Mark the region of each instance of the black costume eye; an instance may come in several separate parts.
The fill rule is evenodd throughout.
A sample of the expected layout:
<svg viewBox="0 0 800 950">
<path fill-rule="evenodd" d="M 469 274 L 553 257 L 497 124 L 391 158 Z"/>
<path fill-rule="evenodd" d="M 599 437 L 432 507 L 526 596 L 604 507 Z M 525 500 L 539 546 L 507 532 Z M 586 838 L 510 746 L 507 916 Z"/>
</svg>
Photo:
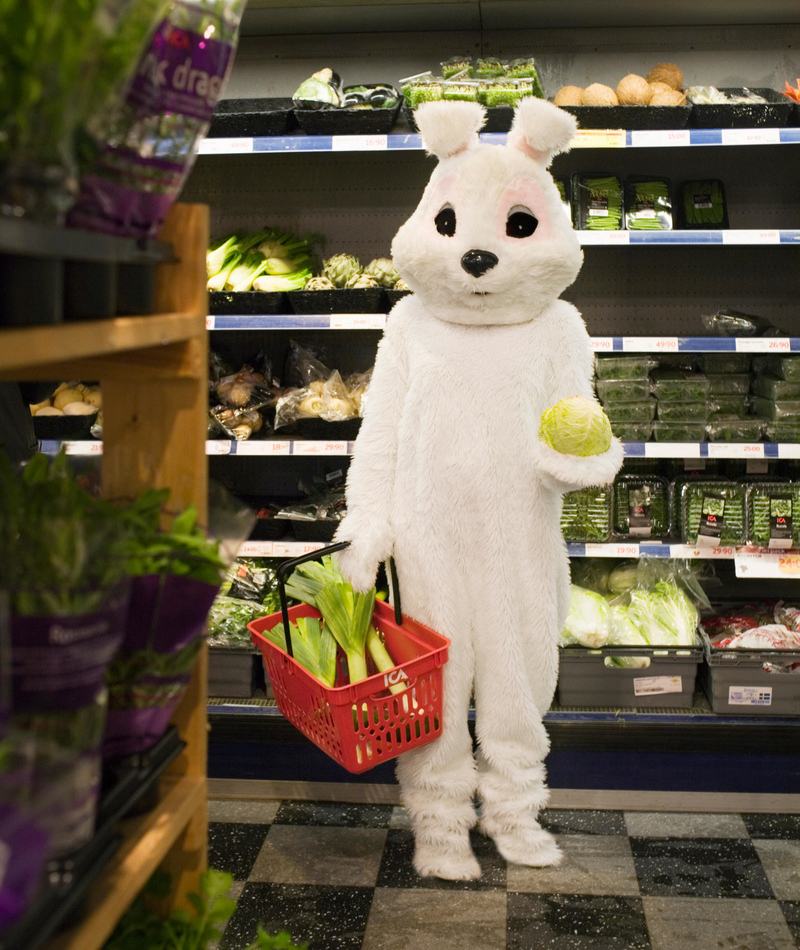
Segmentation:
<svg viewBox="0 0 800 950">
<path fill-rule="evenodd" d="M 456 217 L 454 209 L 448 205 L 442 208 L 435 218 L 435 223 L 437 232 L 445 236 L 451 237 L 455 234 L 456 228 Z"/>
<path fill-rule="evenodd" d="M 538 224 L 538 219 L 526 208 L 517 207 L 512 209 L 507 219 L 506 226 L 506 233 L 509 237 L 518 238 L 525 238 L 533 234 Z"/>
</svg>

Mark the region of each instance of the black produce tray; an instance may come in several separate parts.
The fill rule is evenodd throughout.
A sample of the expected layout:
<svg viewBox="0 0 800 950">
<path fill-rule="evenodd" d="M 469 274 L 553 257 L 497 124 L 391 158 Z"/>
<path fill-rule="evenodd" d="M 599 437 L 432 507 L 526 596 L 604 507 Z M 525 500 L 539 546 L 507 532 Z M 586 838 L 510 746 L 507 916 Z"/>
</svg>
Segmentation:
<svg viewBox="0 0 800 950">
<path fill-rule="evenodd" d="M 395 107 L 388 109 L 336 109 L 320 110 L 294 109 L 294 115 L 302 131 L 310 135 L 386 134 L 392 130 L 401 108 L 400 100 Z"/>
<path fill-rule="evenodd" d="M 387 303 L 386 309 L 388 313 L 400 299 L 412 293 L 411 291 L 406 290 L 384 289 L 384 293 Z"/>
<path fill-rule="evenodd" d="M 282 292 L 247 291 L 243 292 L 212 291 L 209 294 L 209 313 L 216 315 L 275 315 L 289 312 L 286 295 Z"/>
<path fill-rule="evenodd" d="M 286 519 L 278 518 L 257 518 L 253 529 L 250 535 L 250 540 L 264 540 L 275 541 L 283 538 L 290 532 L 291 522 Z"/>
<path fill-rule="evenodd" d="M 752 88 L 748 87 L 750 91 L 767 99 L 767 103 L 741 103 L 693 104 L 691 116 L 691 126 L 697 128 L 723 128 L 785 127 L 793 123 L 793 103 L 786 97 L 774 90 L 767 88 Z M 742 87 L 726 87 L 719 90 L 726 94 L 743 94 Z"/>
<path fill-rule="evenodd" d="M 368 313 L 377 313 L 384 312 L 384 288 L 343 289 L 308 291 L 295 291 L 285 294 L 294 314 Z"/>
<path fill-rule="evenodd" d="M 486 108 L 486 119 L 480 131 L 490 133 L 506 133 L 510 131 L 515 112 L 514 108 L 510 106 L 494 106 Z M 403 105 L 403 114 L 411 130 L 418 131 L 418 127 L 414 118 L 414 110 L 407 105 Z"/>
<path fill-rule="evenodd" d="M 332 540 L 337 529 L 341 522 L 339 519 L 322 519 L 315 521 L 305 521 L 295 520 L 291 522 L 294 535 L 297 540 L 303 542 L 327 542 Z"/>
<path fill-rule="evenodd" d="M 686 127 L 694 108 L 690 105 L 680 106 L 653 106 L 619 105 L 617 106 L 560 106 L 563 110 L 571 114 L 577 119 L 579 128 L 588 129 L 604 129 L 649 130 L 678 129 Z"/>
<path fill-rule="evenodd" d="M 321 418 L 297 419 L 291 426 L 292 438 L 303 440 L 353 441 L 357 437 L 362 419 L 358 418 L 337 422 L 329 422 Z M 282 430 L 278 429 L 275 433 L 275 438 L 280 438 Z"/>
<path fill-rule="evenodd" d="M 219 101 L 211 121 L 208 137 L 237 137 L 278 136 L 283 135 L 297 127 L 292 115 L 292 100 L 288 98 L 246 98 L 242 99 L 226 99 Z"/>
<path fill-rule="evenodd" d="M 90 430 L 97 417 L 97 412 L 90 415 L 56 415 L 34 416 L 32 420 L 35 435 L 38 440 L 89 440 L 93 438 Z"/>
</svg>

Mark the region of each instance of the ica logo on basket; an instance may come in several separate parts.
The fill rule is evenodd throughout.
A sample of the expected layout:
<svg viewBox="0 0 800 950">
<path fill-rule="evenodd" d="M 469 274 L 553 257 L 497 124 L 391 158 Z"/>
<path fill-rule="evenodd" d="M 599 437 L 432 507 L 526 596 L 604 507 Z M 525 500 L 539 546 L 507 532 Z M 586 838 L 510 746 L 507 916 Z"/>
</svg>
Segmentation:
<svg viewBox="0 0 800 950">
<path fill-rule="evenodd" d="M 391 671 L 384 675 L 384 684 L 386 688 L 399 684 L 407 687 L 409 683 L 409 679 L 406 673 L 402 669 L 398 668 Z"/>
</svg>

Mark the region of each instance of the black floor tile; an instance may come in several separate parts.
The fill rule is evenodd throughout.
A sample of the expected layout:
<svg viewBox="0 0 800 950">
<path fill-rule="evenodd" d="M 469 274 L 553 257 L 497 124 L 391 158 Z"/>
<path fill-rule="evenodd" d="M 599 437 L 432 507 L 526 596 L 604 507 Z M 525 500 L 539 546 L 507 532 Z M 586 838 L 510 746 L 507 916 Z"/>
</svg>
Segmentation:
<svg viewBox="0 0 800 950">
<path fill-rule="evenodd" d="M 498 853 L 492 841 L 474 831 L 470 835 L 472 847 L 482 871 L 482 878 L 471 881 L 447 881 L 436 878 L 421 878 L 413 868 L 414 839 L 412 831 L 397 829 L 389 829 L 376 886 L 390 888 L 415 888 L 449 890 L 477 890 L 504 889 L 506 885 L 506 863 Z"/>
<path fill-rule="evenodd" d="M 791 933 L 796 944 L 800 949 L 800 901 L 782 901 L 780 905 L 785 917 Z"/>
<path fill-rule="evenodd" d="M 268 824 L 249 824 L 224 822 L 210 822 L 208 838 L 209 846 L 209 867 L 231 873 L 235 880 L 242 881 L 247 880 L 257 856 L 263 844 L 270 827 Z"/>
<path fill-rule="evenodd" d="M 281 824 L 382 828 L 388 828 L 393 809 L 391 805 L 352 804 L 331 802 L 318 802 L 286 801 L 279 806 L 274 823 Z"/>
<path fill-rule="evenodd" d="M 270 935 L 287 930 L 296 944 L 308 942 L 309 950 L 361 950 L 373 893 L 373 888 L 343 887 L 330 887 L 311 885 L 289 885 L 252 882 L 246 884 L 238 903 L 237 910 L 226 928 L 219 950 L 239 950 L 254 940 L 259 922 Z"/>
<path fill-rule="evenodd" d="M 507 950 L 605 950 L 651 950 L 641 899 L 631 897 L 597 897 L 593 896 L 521 894 L 508 894 L 507 927 Z"/>
<path fill-rule="evenodd" d="M 605 836 L 616 835 L 627 836 L 627 831 L 623 811 L 599 811 L 575 809 L 571 810 L 545 809 L 538 818 L 541 825 L 553 834 L 558 835 L 564 834 L 601 835 Z"/>
<path fill-rule="evenodd" d="M 630 841 L 641 892 L 644 896 L 673 896 L 717 898 L 772 898 L 773 894 L 752 842 L 739 839 L 692 839 L 631 837 Z"/>
<path fill-rule="evenodd" d="M 741 814 L 751 838 L 782 839 L 800 840 L 800 815 L 796 814 Z"/>
</svg>

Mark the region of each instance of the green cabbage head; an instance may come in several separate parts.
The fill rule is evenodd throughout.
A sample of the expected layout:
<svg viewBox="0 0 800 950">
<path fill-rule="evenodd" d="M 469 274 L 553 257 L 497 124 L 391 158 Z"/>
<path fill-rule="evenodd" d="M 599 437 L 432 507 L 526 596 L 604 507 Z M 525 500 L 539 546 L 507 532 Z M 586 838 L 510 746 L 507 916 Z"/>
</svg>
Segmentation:
<svg viewBox="0 0 800 950">
<path fill-rule="evenodd" d="M 592 400 L 577 396 L 572 396 L 561 400 L 549 408 L 542 414 L 539 434 L 539 438 L 553 449 L 563 454 L 585 457 L 604 453 L 611 446 L 612 432 L 609 420 L 599 405 Z"/>
</svg>

